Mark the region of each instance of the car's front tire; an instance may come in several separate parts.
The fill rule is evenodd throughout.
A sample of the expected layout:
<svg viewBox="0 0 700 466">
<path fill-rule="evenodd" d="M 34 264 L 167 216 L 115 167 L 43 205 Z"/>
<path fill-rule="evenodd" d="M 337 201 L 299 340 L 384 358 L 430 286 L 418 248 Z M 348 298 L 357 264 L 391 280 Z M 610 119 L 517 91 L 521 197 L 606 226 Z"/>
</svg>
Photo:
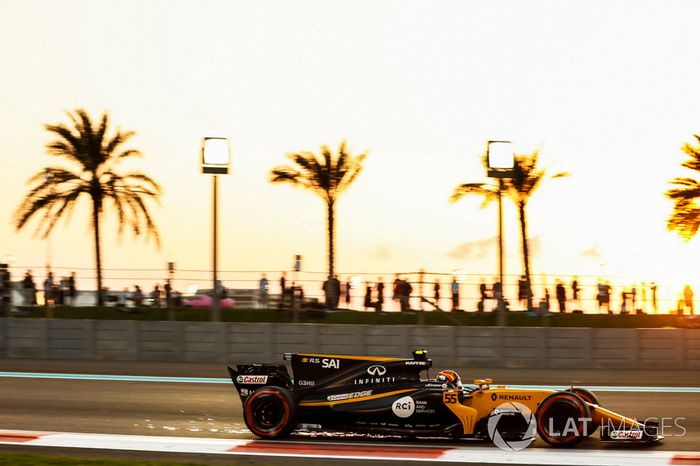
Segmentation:
<svg viewBox="0 0 700 466">
<path fill-rule="evenodd" d="M 262 438 L 281 438 L 289 435 L 296 428 L 296 404 L 293 397 L 289 391 L 283 388 L 274 386 L 267 386 L 253 392 L 246 401 L 244 407 L 244 421 L 252 433 Z"/>
<path fill-rule="evenodd" d="M 586 402 L 592 404 L 600 406 L 600 403 L 597 398 L 595 394 L 591 391 L 587 389 L 578 387 L 573 387 L 566 391 L 576 394 Z M 591 421 L 588 429 L 586 437 L 593 435 L 600 425 Z"/>
<path fill-rule="evenodd" d="M 535 414 L 537 422 L 537 432 L 544 441 L 550 445 L 557 447 L 572 447 L 589 435 L 588 430 L 592 429 L 590 411 L 588 406 L 580 396 L 570 392 L 556 392 L 545 398 L 540 404 Z"/>
</svg>

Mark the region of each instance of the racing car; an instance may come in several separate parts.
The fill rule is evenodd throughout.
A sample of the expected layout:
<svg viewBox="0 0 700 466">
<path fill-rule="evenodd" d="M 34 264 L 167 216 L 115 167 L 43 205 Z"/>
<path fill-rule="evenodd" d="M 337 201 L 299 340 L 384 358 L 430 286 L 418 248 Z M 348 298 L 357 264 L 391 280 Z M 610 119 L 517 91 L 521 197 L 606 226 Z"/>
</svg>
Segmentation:
<svg viewBox="0 0 700 466">
<path fill-rule="evenodd" d="M 459 375 L 453 370 L 440 371 L 434 379 L 428 376 L 432 363 L 425 350 L 414 350 L 411 358 L 285 353 L 283 358 L 291 363 L 292 376 L 284 364 L 245 364 L 227 368 L 241 399 L 245 423 L 252 433 L 263 439 L 283 438 L 298 429 L 434 437 L 468 438 L 513 441 L 533 440 L 536 432 L 548 444 L 558 447 L 573 446 L 599 429 L 601 441 L 652 442 L 661 440 L 656 422 L 642 423 L 603 408 L 590 390 L 573 386 L 567 390 L 517 389 L 493 384 L 492 379 L 477 379 L 471 384 L 463 384 Z"/>
</svg>

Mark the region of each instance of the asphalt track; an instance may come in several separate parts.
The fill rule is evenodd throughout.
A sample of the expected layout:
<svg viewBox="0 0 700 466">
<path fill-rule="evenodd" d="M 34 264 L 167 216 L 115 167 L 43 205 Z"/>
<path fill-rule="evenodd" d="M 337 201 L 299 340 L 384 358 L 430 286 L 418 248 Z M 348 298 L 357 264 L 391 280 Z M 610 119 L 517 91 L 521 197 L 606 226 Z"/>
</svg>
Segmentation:
<svg viewBox="0 0 700 466">
<path fill-rule="evenodd" d="M 16 377 L 0 377 L 0 430 L 16 430 L 94 433 L 220 439 L 253 439 L 241 419 L 241 404 L 232 386 L 225 383 L 170 383 L 150 381 L 46 379 Z M 654 447 L 652 451 L 694 451 L 700 449 L 700 393 L 639 392 L 640 387 L 700 387 L 700 374 L 694 371 L 544 370 L 463 370 L 463 378 L 491 376 L 499 383 L 514 384 L 563 385 L 574 382 L 583 385 L 630 386 L 629 391 L 598 392 L 601 404 L 615 411 L 640 419 L 651 417 L 672 419 L 664 441 Z M 0 360 L 0 372 L 25 372 L 95 374 L 222 378 L 226 376 L 224 365 L 210 364 L 116 363 L 34 360 Z M 63 454 L 128 458 L 169 459 L 214 464 L 308 464 L 309 460 L 291 458 L 247 456 L 234 458 L 213 455 L 127 451 L 82 450 L 14 445 L 1 445 L 0 450 L 44 450 Z M 354 449 L 365 448 L 377 440 L 364 437 L 311 435 L 296 435 L 298 442 L 350 442 Z M 436 440 L 381 439 L 382 443 L 399 447 L 418 444 L 440 447 L 465 444 Z M 622 449 L 590 439 L 581 444 L 579 449 L 613 451 Z M 322 464 L 365 464 L 361 461 L 323 459 Z M 546 449 L 538 441 L 531 450 Z M 373 465 L 398 463 L 378 460 Z M 489 447 L 483 443 L 476 443 L 475 448 Z"/>
</svg>

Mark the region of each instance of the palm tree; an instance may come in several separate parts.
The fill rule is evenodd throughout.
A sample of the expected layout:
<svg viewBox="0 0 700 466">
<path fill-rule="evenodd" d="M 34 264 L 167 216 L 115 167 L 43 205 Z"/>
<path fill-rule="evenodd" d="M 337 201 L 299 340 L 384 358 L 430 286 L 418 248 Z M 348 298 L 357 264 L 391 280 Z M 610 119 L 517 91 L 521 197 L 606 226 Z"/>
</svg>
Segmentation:
<svg viewBox="0 0 700 466">
<path fill-rule="evenodd" d="M 288 158 L 293 162 L 295 166 L 278 166 L 270 171 L 270 183 L 286 183 L 309 190 L 319 196 L 325 202 L 327 209 L 328 253 L 328 274 L 329 280 L 334 277 L 335 243 L 335 205 L 338 198 L 354 181 L 362 169 L 362 163 L 366 156 L 366 152 L 353 157 L 348 151 L 346 141 L 342 141 L 335 155 L 326 145 L 321 147 L 320 157 L 309 151 L 288 154 Z"/>
<path fill-rule="evenodd" d="M 539 152 L 535 151 L 530 155 L 525 154 L 515 155 L 515 161 L 512 176 L 503 180 L 503 187 L 505 194 L 511 198 L 518 209 L 524 274 L 528 283 L 531 283 L 530 258 L 528 243 L 526 208 L 531 196 L 546 176 L 546 171 L 537 166 Z M 485 207 L 492 201 L 498 199 L 498 186 L 486 183 L 466 183 L 457 186 L 450 198 L 450 202 L 455 202 L 468 194 L 483 196 L 484 200 L 481 207 Z M 550 178 L 557 178 L 569 175 L 565 171 L 554 175 Z M 528 296 L 528 309 L 532 308 L 531 292 Z"/>
<path fill-rule="evenodd" d="M 673 187 L 664 194 L 674 202 L 673 212 L 667 220 L 667 229 L 670 231 L 676 231 L 686 242 L 694 237 L 700 226 L 700 208 L 697 203 L 700 196 L 700 182 L 695 179 L 687 177 L 676 178 L 670 182 Z M 680 164 L 684 167 L 700 173 L 700 135 L 693 135 L 699 144 L 695 147 L 689 143 L 683 144 L 682 150 L 691 158 Z"/>
<path fill-rule="evenodd" d="M 57 138 L 46 145 L 48 155 L 61 158 L 71 163 L 72 167 L 48 166 L 27 181 L 31 188 L 15 213 L 15 224 L 18 231 L 34 217 L 39 217 L 36 233 L 46 238 L 63 215 L 69 216 L 79 198 L 88 197 L 91 202 L 91 218 L 90 225 L 93 231 L 97 277 L 97 304 L 103 305 L 101 244 L 100 223 L 108 202 L 112 203 L 118 218 L 120 235 L 126 226 L 137 236 L 143 233 L 148 237 L 152 235 L 159 246 L 159 234 L 146 203 L 146 199 L 158 200 L 161 190 L 160 186 L 148 176 L 140 172 L 116 173 L 115 166 L 124 159 L 142 155 L 138 150 L 121 148 L 136 133 L 118 129 L 109 137 L 109 116 L 104 112 L 97 126 L 83 108 L 67 113 L 73 127 L 62 124 L 46 125 L 45 129 Z"/>
</svg>

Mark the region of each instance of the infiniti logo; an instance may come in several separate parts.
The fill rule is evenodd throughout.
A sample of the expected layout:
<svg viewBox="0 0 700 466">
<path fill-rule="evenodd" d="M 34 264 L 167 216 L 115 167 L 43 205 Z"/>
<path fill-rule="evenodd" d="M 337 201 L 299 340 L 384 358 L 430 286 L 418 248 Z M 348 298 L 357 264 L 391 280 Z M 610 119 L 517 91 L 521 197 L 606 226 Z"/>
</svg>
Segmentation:
<svg viewBox="0 0 700 466">
<path fill-rule="evenodd" d="M 386 373 L 386 369 L 384 366 L 378 365 L 372 365 L 367 369 L 367 373 L 373 376 L 382 376 Z"/>
</svg>

